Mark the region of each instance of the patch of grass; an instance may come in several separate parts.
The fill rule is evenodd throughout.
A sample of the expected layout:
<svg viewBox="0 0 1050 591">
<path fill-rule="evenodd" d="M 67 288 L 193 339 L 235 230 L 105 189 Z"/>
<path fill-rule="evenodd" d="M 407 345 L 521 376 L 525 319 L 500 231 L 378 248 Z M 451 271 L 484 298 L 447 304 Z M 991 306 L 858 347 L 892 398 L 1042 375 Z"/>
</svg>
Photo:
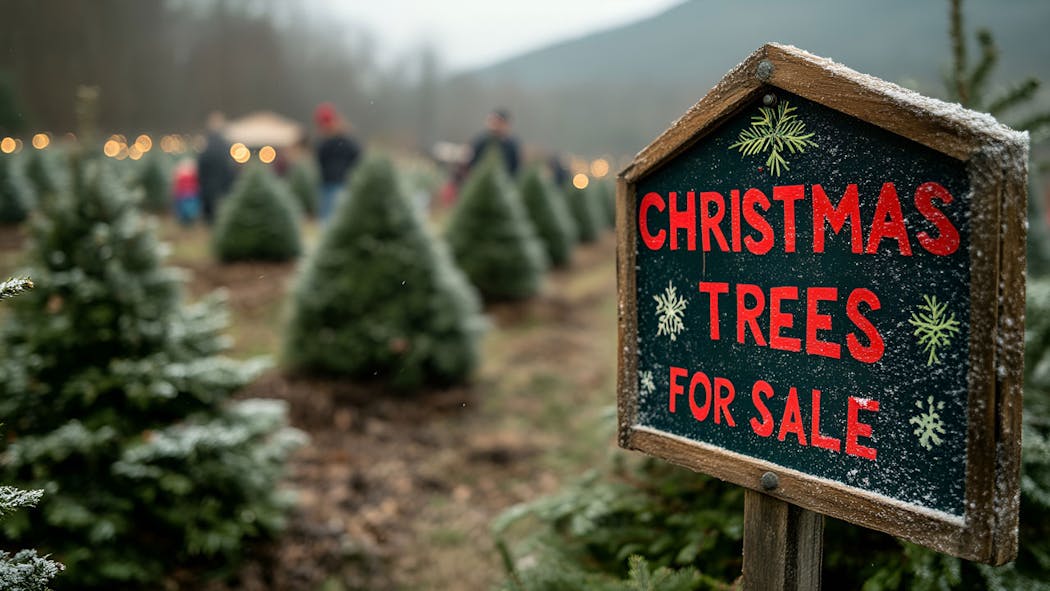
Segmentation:
<svg viewBox="0 0 1050 591">
<path fill-rule="evenodd" d="M 468 535 L 463 531 L 450 527 L 435 529 L 428 534 L 428 539 L 431 544 L 438 546 L 452 547 L 461 545 L 468 540 Z"/>
<path fill-rule="evenodd" d="M 475 498 L 460 500 L 442 494 L 447 501 L 427 503 L 418 527 L 424 540 L 436 537 L 442 542 L 418 546 L 413 562 L 432 566 L 408 573 L 406 589 L 491 589 L 505 577 L 487 523 L 510 505 L 552 492 L 607 456 L 614 449 L 616 352 L 617 346 L 615 268 L 611 237 L 591 247 L 583 262 L 569 271 L 550 276 L 554 293 L 568 301 L 571 324 L 535 314 L 504 328 L 495 328 L 485 339 L 483 364 L 476 387 L 481 408 L 464 429 L 475 434 L 499 434 L 505 438 L 528 442 L 538 453 L 495 472 L 492 467 L 468 463 L 454 467 L 457 482 L 480 486 L 489 480 L 500 498 Z M 441 565 L 472 563 L 470 573 Z M 462 538 L 447 535 L 447 531 L 470 532 Z"/>
</svg>

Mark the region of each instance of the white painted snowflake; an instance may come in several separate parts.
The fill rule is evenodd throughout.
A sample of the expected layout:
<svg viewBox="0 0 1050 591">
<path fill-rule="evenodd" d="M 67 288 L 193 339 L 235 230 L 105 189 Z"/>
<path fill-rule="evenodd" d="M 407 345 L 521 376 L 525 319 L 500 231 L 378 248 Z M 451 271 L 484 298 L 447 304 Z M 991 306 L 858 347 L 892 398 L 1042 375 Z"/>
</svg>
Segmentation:
<svg viewBox="0 0 1050 591">
<path fill-rule="evenodd" d="M 932 394 L 926 401 L 929 406 L 924 406 L 923 401 L 916 401 L 916 406 L 923 412 L 910 418 L 909 423 L 916 425 L 913 433 L 918 436 L 920 445 L 928 450 L 932 450 L 934 446 L 938 446 L 944 442 L 940 435 L 945 435 L 944 423 L 938 411 L 943 410 L 944 402 L 935 402 Z"/>
<path fill-rule="evenodd" d="M 653 393 L 656 388 L 652 371 L 647 370 L 640 372 L 640 388 L 642 393 L 647 395 Z"/>
<path fill-rule="evenodd" d="M 685 329 L 683 318 L 687 303 L 685 299 L 678 296 L 674 285 L 669 281 L 668 286 L 663 294 L 653 296 L 657 303 L 656 311 L 658 323 L 658 330 L 657 335 L 668 335 L 671 341 L 676 341 L 677 335 Z"/>
</svg>

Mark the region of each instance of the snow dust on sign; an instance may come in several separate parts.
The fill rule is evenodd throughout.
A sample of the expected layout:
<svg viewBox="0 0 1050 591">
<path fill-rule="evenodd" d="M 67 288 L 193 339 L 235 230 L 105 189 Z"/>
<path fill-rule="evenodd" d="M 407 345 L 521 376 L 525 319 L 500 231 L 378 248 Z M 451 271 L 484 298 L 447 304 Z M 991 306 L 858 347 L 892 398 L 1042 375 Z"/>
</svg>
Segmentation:
<svg viewBox="0 0 1050 591">
<path fill-rule="evenodd" d="M 837 490 L 870 503 L 904 508 L 905 517 L 917 515 L 960 533 L 972 526 L 974 499 L 988 494 L 973 479 L 991 468 L 973 466 L 992 458 L 983 447 L 992 436 L 971 424 L 985 404 L 998 404 L 1015 386 L 998 384 L 991 365 L 976 372 L 997 335 L 974 324 L 998 304 L 983 297 L 995 275 L 982 276 L 973 265 L 999 224 L 975 215 L 986 208 L 983 182 L 974 171 L 974 161 L 909 138 L 901 132 L 817 102 L 830 93 L 803 96 L 811 86 L 776 85 L 775 73 L 793 64 L 764 60 L 765 79 L 730 104 L 719 103 L 726 110 L 688 140 L 672 128 L 665 159 L 639 173 L 628 168 L 621 177 L 621 258 L 634 260 L 630 280 L 621 283 L 621 300 L 630 302 L 624 333 L 628 372 L 621 372 L 621 390 L 633 398 L 621 407 L 622 443 L 757 489 L 734 460 L 780 475 L 797 475 L 812 490 Z M 930 540 L 874 518 L 852 518 L 847 510 L 807 499 L 800 487 L 781 491 L 791 502 L 923 542 L 947 552 L 998 563 L 1002 550 L 989 557 L 989 542 L 976 551 L 961 541 Z M 1019 371 L 1019 359 L 1002 353 L 999 360 L 1011 377 Z M 732 96 L 734 89 L 725 82 L 714 92 Z M 831 65 L 809 64 L 819 78 Z M 881 89 L 864 76 L 865 91 Z M 993 397 L 981 399 L 991 381 Z M 1003 338 L 1021 340 L 1016 330 Z M 836 65 L 836 79 L 847 75 Z M 660 152 L 659 141 L 646 150 Z"/>
</svg>

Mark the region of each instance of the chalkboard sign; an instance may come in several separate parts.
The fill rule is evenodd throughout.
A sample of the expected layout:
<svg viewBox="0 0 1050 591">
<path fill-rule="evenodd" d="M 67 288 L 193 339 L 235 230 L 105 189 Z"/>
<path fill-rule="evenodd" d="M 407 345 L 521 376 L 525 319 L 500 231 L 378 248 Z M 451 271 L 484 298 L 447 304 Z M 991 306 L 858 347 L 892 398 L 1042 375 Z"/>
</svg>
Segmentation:
<svg viewBox="0 0 1050 591">
<path fill-rule="evenodd" d="M 619 177 L 618 211 L 621 360 L 619 382 L 620 443 L 830 516 L 878 529 L 960 557 L 1001 565 L 1016 555 L 1024 292 L 1024 227 L 1027 138 L 985 116 L 921 96 L 790 47 L 769 44 L 751 56 L 641 154 Z"/>
</svg>

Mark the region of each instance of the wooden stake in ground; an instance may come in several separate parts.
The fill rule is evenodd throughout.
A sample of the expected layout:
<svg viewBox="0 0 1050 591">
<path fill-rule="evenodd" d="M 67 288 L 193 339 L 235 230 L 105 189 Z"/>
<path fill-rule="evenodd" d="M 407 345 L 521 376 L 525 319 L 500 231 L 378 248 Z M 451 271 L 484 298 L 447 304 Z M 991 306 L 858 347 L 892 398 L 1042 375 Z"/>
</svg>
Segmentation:
<svg viewBox="0 0 1050 591">
<path fill-rule="evenodd" d="M 745 591 L 819 591 L 821 582 L 824 516 L 756 491 L 746 490 L 745 495 L 743 577 Z"/>
</svg>

